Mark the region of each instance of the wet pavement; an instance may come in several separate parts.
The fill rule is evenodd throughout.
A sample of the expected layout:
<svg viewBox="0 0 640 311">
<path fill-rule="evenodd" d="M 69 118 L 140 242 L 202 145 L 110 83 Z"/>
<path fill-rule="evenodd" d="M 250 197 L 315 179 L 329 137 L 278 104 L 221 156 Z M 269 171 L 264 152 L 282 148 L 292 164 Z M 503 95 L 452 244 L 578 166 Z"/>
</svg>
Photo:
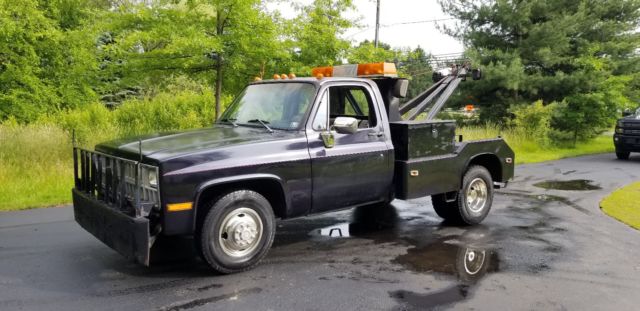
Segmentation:
<svg viewBox="0 0 640 311">
<path fill-rule="evenodd" d="M 211 273 L 182 240 L 165 241 L 163 259 L 146 268 L 126 261 L 76 225 L 70 207 L 5 213 L 0 214 L 0 310 L 350 310 L 421 310 L 425 309 L 526 310 L 604 309 L 637 310 L 640 300 L 640 233 L 602 214 L 597 203 L 614 189 L 640 179 L 640 156 L 624 162 L 615 160 L 615 155 L 608 154 L 518 166 L 515 181 L 506 189 L 497 191 L 493 209 L 482 225 L 473 227 L 454 227 L 441 222 L 432 210 L 430 200 L 395 201 L 386 209 L 363 208 L 280 222 L 274 245 L 265 261 L 254 270 L 239 274 L 220 276 Z"/>
</svg>

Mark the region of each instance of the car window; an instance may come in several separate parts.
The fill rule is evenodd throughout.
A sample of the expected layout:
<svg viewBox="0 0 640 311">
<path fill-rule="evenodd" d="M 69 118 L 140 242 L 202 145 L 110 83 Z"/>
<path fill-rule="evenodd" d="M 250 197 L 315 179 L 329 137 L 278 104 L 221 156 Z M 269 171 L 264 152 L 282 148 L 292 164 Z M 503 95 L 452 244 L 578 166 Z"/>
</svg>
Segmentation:
<svg viewBox="0 0 640 311">
<path fill-rule="evenodd" d="M 359 120 L 359 128 L 366 128 L 375 127 L 377 124 L 377 118 L 369 92 L 364 87 L 354 86 L 335 86 L 329 88 L 330 117 L 332 122 L 335 118 L 343 116 L 348 117 L 353 117 Z"/>
<path fill-rule="evenodd" d="M 298 128 L 304 117 L 308 107 L 315 96 L 316 89 L 312 84 L 306 83 L 269 83 L 265 84 L 253 84 L 244 89 L 225 112 L 222 116 L 220 120 L 231 120 L 240 125 L 253 126 L 261 126 L 255 124 L 254 120 L 260 120 L 273 128 L 289 130 Z"/>
</svg>

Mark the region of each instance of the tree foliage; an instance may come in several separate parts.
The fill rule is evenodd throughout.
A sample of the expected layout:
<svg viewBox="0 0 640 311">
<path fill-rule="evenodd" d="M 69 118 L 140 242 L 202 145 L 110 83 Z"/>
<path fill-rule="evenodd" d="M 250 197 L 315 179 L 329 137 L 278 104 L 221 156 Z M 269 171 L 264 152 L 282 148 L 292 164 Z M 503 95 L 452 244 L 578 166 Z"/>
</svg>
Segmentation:
<svg viewBox="0 0 640 311">
<path fill-rule="evenodd" d="M 106 104 L 117 105 L 125 100 L 153 96 L 150 92 L 165 90 L 177 81 L 185 78 L 198 84 L 208 85 L 215 96 L 216 116 L 221 108 L 221 98 L 228 94 L 234 94 L 255 77 L 291 71 L 304 72 L 316 65 L 338 63 L 346 53 L 351 44 L 338 36 L 354 24 L 342 14 L 353 7 L 350 0 L 317 0 L 310 4 L 298 7 L 299 15 L 292 20 L 285 20 L 276 12 L 269 12 L 261 0 L 14 0 L 0 0 L 0 117 L 0 121 L 11 117 L 21 122 L 31 122 L 41 115 L 84 106 L 99 100 Z"/>
<path fill-rule="evenodd" d="M 542 100 L 546 104 L 558 102 L 557 110 L 552 124 L 556 130 L 571 132 L 574 140 L 582 137 L 590 137 L 596 129 L 607 127 L 619 107 L 633 104 L 631 100 L 637 99 L 637 92 L 627 86 L 637 84 L 639 35 L 637 29 L 640 24 L 640 0 L 586 0 L 574 1 L 552 0 L 534 0 L 528 1 L 506 0 L 483 1 L 478 0 L 439 1 L 444 10 L 459 20 L 458 27 L 446 31 L 464 41 L 473 60 L 485 70 L 485 81 L 468 85 L 470 91 L 489 109 L 484 109 L 484 119 L 499 120 L 508 116 L 508 106 Z"/>
</svg>

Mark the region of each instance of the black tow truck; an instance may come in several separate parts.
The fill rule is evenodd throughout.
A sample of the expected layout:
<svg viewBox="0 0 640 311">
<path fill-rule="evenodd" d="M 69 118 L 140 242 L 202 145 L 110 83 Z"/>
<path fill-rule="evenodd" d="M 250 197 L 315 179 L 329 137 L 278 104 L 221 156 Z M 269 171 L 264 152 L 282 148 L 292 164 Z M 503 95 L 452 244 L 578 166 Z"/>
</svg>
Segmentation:
<svg viewBox="0 0 640 311">
<path fill-rule="evenodd" d="M 630 152 L 640 152 L 640 107 L 634 113 L 627 111 L 623 113 L 623 118 L 617 120 L 615 132 L 613 137 L 617 159 L 626 160 L 630 157 Z"/>
<path fill-rule="evenodd" d="M 434 75 L 435 82 L 429 89 L 402 105 L 399 100 L 407 95 L 408 81 L 397 76 L 394 64 L 376 63 L 315 68 L 312 78 L 280 77 L 272 80 L 251 82 L 238 96 L 217 122 L 209 128 L 151 135 L 102 143 L 92 151 L 74 147 L 75 187 L 72 191 L 76 221 L 97 238 L 126 257 L 149 266 L 150 250 L 157 239 L 170 236 L 192 236 L 201 257 L 214 269 L 222 273 L 243 271 L 255 266 L 267 253 L 274 239 L 277 219 L 286 219 L 359 206 L 383 206 L 395 198 L 404 200 L 431 195 L 436 213 L 448 222 L 463 225 L 479 224 L 487 215 L 492 205 L 494 189 L 504 186 L 514 176 L 514 152 L 501 138 L 467 142 L 455 135 L 455 121 L 433 121 L 435 116 L 458 85 L 468 78 L 478 79 L 482 74 L 466 65 L 453 66 L 449 75 Z"/>
</svg>

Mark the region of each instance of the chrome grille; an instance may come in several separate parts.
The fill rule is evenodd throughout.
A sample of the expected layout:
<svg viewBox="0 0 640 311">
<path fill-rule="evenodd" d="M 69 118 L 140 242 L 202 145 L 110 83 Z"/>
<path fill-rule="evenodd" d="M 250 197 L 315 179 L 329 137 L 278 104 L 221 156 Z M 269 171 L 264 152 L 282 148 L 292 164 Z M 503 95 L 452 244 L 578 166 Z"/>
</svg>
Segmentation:
<svg viewBox="0 0 640 311">
<path fill-rule="evenodd" d="M 157 167 L 126 159 L 94 151 L 90 151 L 79 148 L 74 148 L 74 176 L 76 189 L 90 195 L 94 198 L 126 213 L 137 216 L 147 216 L 153 207 L 160 205 L 159 188 L 144 184 L 142 176 L 143 172 L 155 171 L 156 176 L 160 175 Z"/>
</svg>

